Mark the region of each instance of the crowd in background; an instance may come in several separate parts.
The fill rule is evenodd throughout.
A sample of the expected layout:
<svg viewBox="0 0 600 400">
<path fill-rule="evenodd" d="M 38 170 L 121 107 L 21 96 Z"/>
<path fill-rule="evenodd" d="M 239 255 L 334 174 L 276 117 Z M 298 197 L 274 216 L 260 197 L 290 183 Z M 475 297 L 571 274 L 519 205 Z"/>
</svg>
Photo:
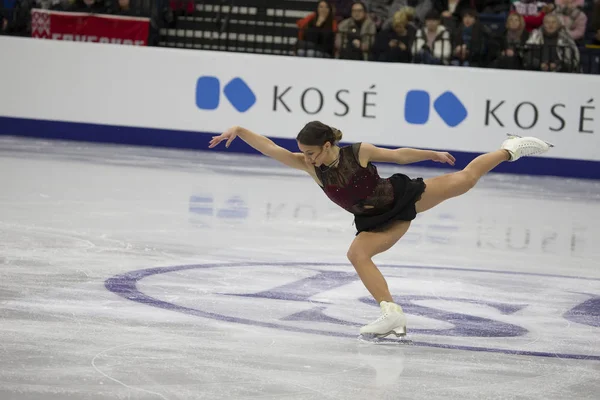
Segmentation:
<svg viewBox="0 0 600 400">
<path fill-rule="evenodd" d="M 579 66 L 579 48 L 586 45 L 592 47 L 600 45 L 600 1 L 585 4 L 583 0 L 557 0 L 553 3 L 531 0 L 515 0 L 510 2 L 499 0 L 371 0 L 369 4 L 359 1 L 323 0 L 318 2 L 315 12 L 297 22 L 300 31 L 296 51 L 297 56 L 322 57 L 389 62 L 436 64 L 551 71 L 577 72 Z M 500 22 L 504 27 L 498 31 L 493 31 L 485 21 Z"/>
<path fill-rule="evenodd" d="M 581 72 L 581 48 L 600 48 L 600 0 L 556 0 L 552 1 L 522 0 L 368 0 L 363 1 L 345 0 L 323 0 L 315 2 L 315 11 L 297 21 L 298 37 L 292 51 L 299 56 L 387 62 L 414 63 L 570 72 Z M 4 2 L 0 10 L 0 33 L 27 36 L 30 31 L 30 13 L 33 8 L 78 12 L 151 17 L 150 45 L 157 45 L 159 26 L 172 26 L 178 14 L 173 5 L 178 1 L 158 0 L 0 0 Z M 196 1 L 183 1 L 189 9 L 188 13 L 195 13 Z M 156 5 L 158 1 L 163 7 L 144 7 L 142 3 Z M 281 7 L 285 7 L 285 1 L 281 0 Z M 500 25 L 503 29 L 491 29 Z M 595 68 L 600 69 L 600 60 Z"/>
</svg>

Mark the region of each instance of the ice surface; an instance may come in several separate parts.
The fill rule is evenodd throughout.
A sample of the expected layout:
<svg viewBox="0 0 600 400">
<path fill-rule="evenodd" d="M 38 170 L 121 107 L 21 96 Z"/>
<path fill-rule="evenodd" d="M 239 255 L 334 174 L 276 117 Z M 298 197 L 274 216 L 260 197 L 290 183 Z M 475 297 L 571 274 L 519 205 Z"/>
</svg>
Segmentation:
<svg viewBox="0 0 600 400">
<path fill-rule="evenodd" d="M 310 177 L 261 157 L 207 152 L 195 152 L 2 138 L 0 149 L 0 399 L 454 399 L 599 399 L 600 387 L 600 181 L 489 174 L 471 192 L 418 216 L 407 235 L 391 250 L 375 259 L 408 315 L 411 346 L 386 343 L 374 345 L 357 340 L 359 326 L 376 318 L 379 312 L 344 255 L 355 234 L 351 216 L 329 201 Z M 396 172 L 428 177 L 445 172 L 404 166 L 380 166 L 383 176 Z"/>
</svg>

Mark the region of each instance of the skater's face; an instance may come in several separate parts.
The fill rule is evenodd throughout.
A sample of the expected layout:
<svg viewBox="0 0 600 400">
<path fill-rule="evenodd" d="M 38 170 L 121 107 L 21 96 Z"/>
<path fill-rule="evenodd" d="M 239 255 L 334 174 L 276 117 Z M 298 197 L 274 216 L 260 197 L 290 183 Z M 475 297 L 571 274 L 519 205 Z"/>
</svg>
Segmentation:
<svg viewBox="0 0 600 400">
<path fill-rule="evenodd" d="M 331 153 L 332 148 L 331 143 L 327 142 L 324 146 L 310 146 L 304 145 L 298 142 L 298 146 L 300 150 L 304 155 L 306 162 L 315 166 L 319 166 L 330 163 Z"/>
</svg>

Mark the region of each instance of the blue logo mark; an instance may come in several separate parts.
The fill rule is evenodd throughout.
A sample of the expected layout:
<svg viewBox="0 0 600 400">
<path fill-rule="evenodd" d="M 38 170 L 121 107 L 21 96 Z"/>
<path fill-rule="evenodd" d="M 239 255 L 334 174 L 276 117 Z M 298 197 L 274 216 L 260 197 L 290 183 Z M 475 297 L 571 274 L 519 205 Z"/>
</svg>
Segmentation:
<svg viewBox="0 0 600 400">
<path fill-rule="evenodd" d="M 246 83 L 245 81 L 238 77 L 233 79 L 223 87 L 223 92 L 226 98 L 237 111 L 242 113 L 247 111 L 256 103 L 256 97 L 254 93 Z M 206 110 L 214 110 L 218 108 L 220 103 L 221 84 L 218 78 L 210 76 L 203 76 L 198 79 L 196 87 L 196 104 L 199 109 Z"/>
<path fill-rule="evenodd" d="M 434 109 L 442 120 L 450 127 L 455 127 L 462 123 L 467 118 L 468 113 L 462 102 L 458 99 L 454 93 L 446 91 L 435 100 L 433 104 Z M 431 101 L 429 93 L 421 90 L 412 90 L 407 93 L 405 103 L 405 119 L 408 123 L 420 125 L 427 123 L 430 117 Z"/>
</svg>

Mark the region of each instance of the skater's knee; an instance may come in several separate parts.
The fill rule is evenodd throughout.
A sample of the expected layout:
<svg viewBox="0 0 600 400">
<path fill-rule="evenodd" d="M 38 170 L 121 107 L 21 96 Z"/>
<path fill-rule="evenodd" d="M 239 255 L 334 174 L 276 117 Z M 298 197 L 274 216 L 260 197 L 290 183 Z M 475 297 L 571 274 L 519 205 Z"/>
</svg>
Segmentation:
<svg viewBox="0 0 600 400">
<path fill-rule="evenodd" d="M 469 169 L 468 168 L 460 172 L 461 181 L 461 185 L 463 188 L 464 192 L 466 192 L 472 189 L 477 183 L 479 179 L 479 176 Z"/>
<path fill-rule="evenodd" d="M 367 254 L 364 250 L 357 246 L 351 246 L 348 251 L 347 253 L 347 257 L 350 262 L 355 266 L 360 264 L 364 261 L 368 260 L 371 258 L 369 254 Z"/>
<path fill-rule="evenodd" d="M 347 257 L 350 262 L 354 265 L 357 261 L 359 256 L 359 252 L 353 247 L 355 246 L 351 246 L 348 250 L 347 253 Z"/>
</svg>

